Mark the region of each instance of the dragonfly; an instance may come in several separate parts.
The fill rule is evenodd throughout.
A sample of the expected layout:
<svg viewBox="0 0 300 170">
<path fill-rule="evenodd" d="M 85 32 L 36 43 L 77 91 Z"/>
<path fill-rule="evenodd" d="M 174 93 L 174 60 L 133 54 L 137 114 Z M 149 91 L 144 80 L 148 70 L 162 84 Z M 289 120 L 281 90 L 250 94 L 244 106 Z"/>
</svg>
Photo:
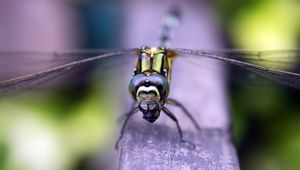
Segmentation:
<svg viewBox="0 0 300 170">
<path fill-rule="evenodd" d="M 169 48 L 167 45 L 173 34 L 173 30 L 177 27 L 180 20 L 180 13 L 178 8 L 172 8 L 166 16 L 162 29 L 160 40 L 160 45 L 156 47 L 147 47 L 143 46 L 139 48 L 116 50 L 107 50 L 98 54 L 53 67 L 43 71 L 27 75 L 6 80 L 0 82 L 0 97 L 4 97 L 13 95 L 35 87 L 39 85 L 63 75 L 87 64 L 102 60 L 125 55 L 136 55 L 136 62 L 133 70 L 133 74 L 129 86 L 129 91 L 134 103 L 126 114 L 124 114 L 120 135 L 116 143 L 116 149 L 118 149 L 120 140 L 123 138 L 128 121 L 132 116 L 139 111 L 143 114 L 143 119 L 153 124 L 159 117 L 161 112 L 165 113 L 169 118 L 175 122 L 179 133 L 180 141 L 194 146 L 192 143 L 184 139 L 181 127 L 177 118 L 164 104 L 170 104 L 179 107 L 182 111 L 191 121 L 197 130 L 200 130 L 200 127 L 188 109 L 177 100 L 169 98 L 170 87 L 173 62 L 178 57 L 209 58 L 240 67 L 258 74 L 275 82 L 300 90 L 300 74 L 295 71 L 290 71 L 287 67 L 300 59 L 300 49 L 286 50 L 260 51 L 224 50 L 217 50 L 213 51 L 193 49 Z M 74 55 L 90 55 L 98 52 L 91 52 L 86 51 L 78 53 L 71 52 L 59 53 L 50 53 L 45 55 L 71 56 Z M 18 55 L 18 53 L 10 52 L 0 52 L 0 56 L 6 54 L 13 54 Z M 34 54 L 30 52 L 21 54 L 27 57 Z M 269 66 L 264 65 L 269 63 Z"/>
</svg>

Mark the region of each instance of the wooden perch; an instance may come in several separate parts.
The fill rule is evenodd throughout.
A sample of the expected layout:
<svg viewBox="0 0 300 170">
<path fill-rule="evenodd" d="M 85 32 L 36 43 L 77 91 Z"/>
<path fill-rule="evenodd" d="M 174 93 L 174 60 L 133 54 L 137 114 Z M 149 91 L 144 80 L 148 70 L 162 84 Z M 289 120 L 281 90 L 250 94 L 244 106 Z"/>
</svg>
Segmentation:
<svg viewBox="0 0 300 170">
<path fill-rule="evenodd" d="M 185 139 L 192 141 L 196 145 L 195 149 L 188 145 L 180 142 L 176 128 L 172 128 L 162 125 L 152 125 L 142 122 L 131 121 L 126 134 L 119 151 L 120 152 L 119 159 L 119 169 L 227 169 L 238 169 L 239 165 L 236 156 L 235 150 L 231 142 L 231 137 L 228 132 L 217 129 L 203 129 L 200 133 L 186 132 L 184 133 Z"/>
<path fill-rule="evenodd" d="M 227 107 L 225 88 L 223 84 L 224 78 L 222 65 L 218 62 L 207 59 L 185 59 L 183 56 L 176 59 L 173 68 L 170 97 L 179 100 L 183 105 L 187 107 L 201 127 L 201 131 L 196 131 L 189 119 L 177 108 L 166 105 L 176 115 L 183 130 L 184 139 L 191 141 L 196 145 L 196 149 L 180 141 L 179 136 L 175 123 L 162 113 L 158 121 L 153 124 L 150 124 L 143 120 L 141 113 L 137 113 L 129 122 L 124 137 L 120 143 L 118 162 L 118 169 L 132 170 L 137 169 L 208 169 L 239 169 L 239 164 L 235 148 L 232 142 L 230 130 L 230 118 Z M 212 48 L 215 49 L 222 47 L 219 44 L 217 27 L 211 10 L 208 5 L 203 2 L 189 1 L 179 1 L 182 12 L 182 22 L 178 29 L 172 42 L 172 47 L 178 47 L 194 49 Z M 128 47 L 134 47 L 144 45 L 154 46 L 157 38 L 162 18 L 169 9 L 173 1 L 133 1 L 128 1 L 129 11 L 129 16 L 127 33 L 125 31 Z"/>
</svg>

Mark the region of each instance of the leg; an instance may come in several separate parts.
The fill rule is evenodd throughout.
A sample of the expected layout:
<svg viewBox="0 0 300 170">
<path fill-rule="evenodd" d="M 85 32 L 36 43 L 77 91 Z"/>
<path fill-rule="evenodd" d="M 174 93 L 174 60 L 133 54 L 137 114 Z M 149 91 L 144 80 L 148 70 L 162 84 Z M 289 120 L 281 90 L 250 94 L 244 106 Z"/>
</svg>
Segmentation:
<svg viewBox="0 0 300 170">
<path fill-rule="evenodd" d="M 127 115 L 129 113 L 127 113 L 122 115 L 117 119 L 117 123 L 121 123 L 121 121 L 123 121 Z M 133 101 L 130 107 L 130 108 L 134 108 L 137 102 L 135 101 Z"/>
<path fill-rule="evenodd" d="M 115 148 L 117 151 L 118 149 L 119 143 L 122 138 L 123 138 L 126 126 L 130 117 L 135 113 L 137 112 L 138 108 L 139 107 L 132 107 L 132 108 L 129 112 L 125 114 L 125 119 L 122 125 L 120 135 L 116 143 Z"/>
<path fill-rule="evenodd" d="M 200 127 L 192 115 L 181 103 L 174 99 L 168 99 L 167 98 L 166 103 L 182 108 L 180 109 L 187 115 L 194 125 L 197 130 L 200 131 Z"/>
<path fill-rule="evenodd" d="M 162 108 L 162 109 L 164 112 L 165 113 L 175 122 L 179 133 L 181 142 L 189 144 L 194 148 L 195 148 L 195 145 L 192 143 L 183 139 L 183 136 L 181 128 L 177 119 L 174 114 L 165 107 Z"/>
</svg>

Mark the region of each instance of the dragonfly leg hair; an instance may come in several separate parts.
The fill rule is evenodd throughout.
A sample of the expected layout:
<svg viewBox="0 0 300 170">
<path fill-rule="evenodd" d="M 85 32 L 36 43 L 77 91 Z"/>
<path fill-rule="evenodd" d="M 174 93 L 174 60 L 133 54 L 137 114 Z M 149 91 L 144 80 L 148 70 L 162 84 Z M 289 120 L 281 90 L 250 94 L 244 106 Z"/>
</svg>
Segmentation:
<svg viewBox="0 0 300 170">
<path fill-rule="evenodd" d="M 194 117 L 192 115 L 186 108 L 187 107 L 185 107 L 178 101 L 177 100 L 168 98 L 167 100 L 166 98 L 166 103 L 169 104 L 176 106 L 180 108 L 181 108 L 181 109 L 188 117 L 192 122 L 197 130 L 200 131 L 200 129 L 201 129 L 199 125 L 196 121 Z"/>
<path fill-rule="evenodd" d="M 137 112 L 138 108 L 139 107 L 132 107 L 130 111 L 129 112 L 125 114 L 125 118 L 121 128 L 120 135 L 116 143 L 115 148 L 117 151 L 118 149 L 120 140 L 123 138 L 127 123 L 128 123 L 128 121 L 133 114 Z"/>
<path fill-rule="evenodd" d="M 172 119 L 176 124 L 180 137 L 180 139 L 182 143 L 186 143 L 190 145 L 194 148 L 195 148 L 195 145 L 189 141 L 183 139 L 183 135 L 182 130 L 176 117 L 172 112 L 165 107 L 162 108 L 162 109 L 164 113 Z"/>
</svg>

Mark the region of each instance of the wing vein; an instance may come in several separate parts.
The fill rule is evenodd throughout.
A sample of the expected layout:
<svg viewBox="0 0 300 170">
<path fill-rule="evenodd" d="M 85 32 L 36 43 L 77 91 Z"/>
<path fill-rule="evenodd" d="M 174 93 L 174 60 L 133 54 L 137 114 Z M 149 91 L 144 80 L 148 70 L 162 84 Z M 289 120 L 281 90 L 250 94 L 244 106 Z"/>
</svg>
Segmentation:
<svg viewBox="0 0 300 170">
<path fill-rule="evenodd" d="M 211 52 L 208 52 L 199 50 L 179 49 L 174 49 L 174 51 L 180 54 L 186 54 L 196 56 L 200 56 L 217 60 L 227 63 L 239 66 L 261 75 L 278 83 L 286 85 L 295 88 L 300 89 L 300 74 L 292 72 L 277 69 L 269 68 L 259 65 L 238 60 L 239 59 L 227 58 L 221 55 L 221 53 L 217 53 L 215 54 Z M 300 52 L 297 50 L 291 52 L 296 52 L 297 55 Z M 259 52 L 262 53 L 264 52 Z"/>
<path fill-rule="evenodd" d="M 59 75 L 66 73 L 79 66 L 88 63 L 98 60 L 110 57 L 128 54 L 137 50 L 138 49 L 129 49 L 125 50 L 121 50 L 110 52 L 92 57 L 87 58 L 75 61 L 65 64 L 54 67 L 40 72 L 19 77 L 7 80 L 0 82 L 0 97 L 9 96 L 23 91 L 24 90 L 28 89 L 43 83 L 56 77 Z"/>
</svg>

